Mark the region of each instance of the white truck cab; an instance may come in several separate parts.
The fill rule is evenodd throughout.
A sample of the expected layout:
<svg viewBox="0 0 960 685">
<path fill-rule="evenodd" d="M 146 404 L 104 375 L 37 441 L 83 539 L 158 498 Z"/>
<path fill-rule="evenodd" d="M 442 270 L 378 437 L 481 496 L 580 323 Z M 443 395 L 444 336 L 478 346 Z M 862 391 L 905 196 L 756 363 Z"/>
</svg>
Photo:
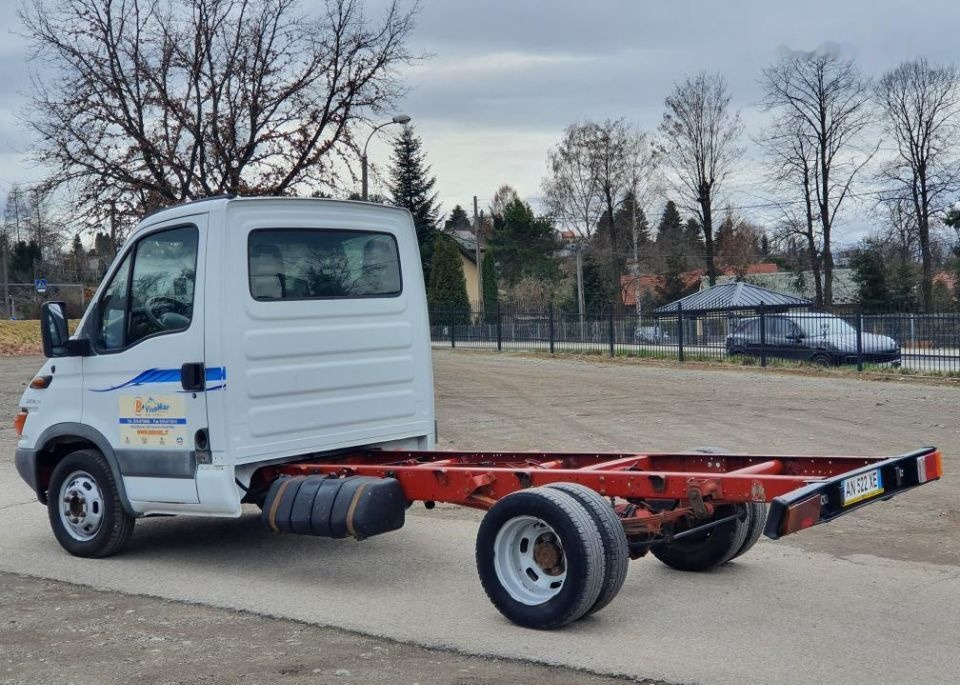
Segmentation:
<svg viewBox="0 0 960 685">
<path fill-rule="evenodd" d="M 53 531 L 67 551 L 84 556 L 106 556 L 128 540 L 135 518 L 158 513 L 237 517 L 253 471 L 266 465 L 357 448 L 429 450 L 435 445 L 435 416 L 427 308 L 416 233 L 408 211 L 375 204 L 318 199 L 218 197 L 164 209 L 144 219 L 122 247 L 71 338 L 62 303 L 46 303 L 41 317 L 46 361 L 22 397 L 16 462 L 19 473 L 49 508 Z"/>
</svg>

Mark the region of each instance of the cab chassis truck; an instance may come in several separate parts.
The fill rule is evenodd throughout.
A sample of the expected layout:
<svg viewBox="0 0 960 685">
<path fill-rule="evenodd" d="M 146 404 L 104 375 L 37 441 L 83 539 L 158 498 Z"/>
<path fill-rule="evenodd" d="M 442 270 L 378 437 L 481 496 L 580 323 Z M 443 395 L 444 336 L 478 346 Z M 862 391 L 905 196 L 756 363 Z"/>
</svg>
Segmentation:
<svg viewBox="0 0 960 685">
<path fill-rule="evenodd" d="M 315 199 L 217 197 L 167 208 L 145 218 L 122 248 L 72 336 L 63 302 L 45 302 L 40 315 L 46 361 L 23 395 L 14 425 L 20 437 L 15 457 L 19 473 L 46 506 L 54 536 L 71 555 L 100 558 L 119 552 L 130 538 L 137 518 L 156 515 L 241 516 L 243 503 L 258 505 L 263 524 L 275 532 L 361 539 L 399 529 L 412 503 L 448 503 L 486 510 L 476 538 L 476 564 L 483 588 L 499 612 L 518 625 L 541 629 L 559 628 L 605 607 L 621 589 L 629 560 L 650 554 L 675 570 L 708 571 L 747 553 L 763 533 L 773 540 L 825 522 L 942 477 L 942 456 L 933 446 L 892 457 L 732 454 L 713 449 L 671 453 L 566 453 L 438 451 L 426 300 L 415 229 L 407 211 L 372 204 Z"/>
</svg>

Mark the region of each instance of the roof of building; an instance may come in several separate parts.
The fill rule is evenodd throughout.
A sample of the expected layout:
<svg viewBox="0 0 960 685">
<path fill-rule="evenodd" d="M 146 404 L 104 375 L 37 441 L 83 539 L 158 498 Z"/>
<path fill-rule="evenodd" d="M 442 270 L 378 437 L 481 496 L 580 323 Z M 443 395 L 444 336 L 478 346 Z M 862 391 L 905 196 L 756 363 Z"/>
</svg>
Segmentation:
<svg viewBox="0 0 960 685">
<path fill-rule="evenodd" d="M 442 234 L 452 238 L 463 256 L 467 258 L 470 262 L 476 263 L 476 239 L 472 230 L 466 229 L 456 229 Z M 481 243 L 481 252 L 484 249 Z"/>
<path fill-rule="evenodd" d="M 637 292 L 644 293 L 656 291 L 663 283 L 663 277 L 656 274 L 643 274 L 639 276 L 627 275 L 621 275 L 621 292 L 624 305 L 631 306 L 635 305 Z M 700 284 L 706 273 L 702 268 L 681 273 L 681 279 L 685 290 L 692 290 Z M 763 262 L 749 265 L 746 270 L 746 274 L 750 275 L 775 273 L 779 270 L 776 264 L 768 262 Z M 735 278 L 735 271 L 732 267 L 728 267 L 723 270 L 724 276 L 728 281 Z"/>
<path fill-rule="evenodd" d="M 746 309 L 756 308 L 761 306 L 774 308 L 811 306 L 813 302 L 806 299 L 756 286 L 746 282 L 740 281 L 706 289 L 660 307 L 655 310 L 656 313 L 675 313 L 681 304 L 684 312 L 699 312 Z"/>
<path fill-rule="evenodd" d="M 747 274 L 741 279 L 751 284 L 770 289 L 782 293 L 806 299 L 815 299 L 815 282 L 811 271 L 796 272 L 788 271 L 781 271 L 776 273 L 763 273 Z M 859 293 L 857 285 L 853 278 L 853 270 L 848 268 L 834 268 L 833 273 L 833 303 L 837 305 L 858 303 L 859 299 Z M 733 282 L 734 276 L 725 275 L 717 278 L 717 285 Z M 701 281 L 701 288 L 709 287 L 705 277 Z"/>
</svg>

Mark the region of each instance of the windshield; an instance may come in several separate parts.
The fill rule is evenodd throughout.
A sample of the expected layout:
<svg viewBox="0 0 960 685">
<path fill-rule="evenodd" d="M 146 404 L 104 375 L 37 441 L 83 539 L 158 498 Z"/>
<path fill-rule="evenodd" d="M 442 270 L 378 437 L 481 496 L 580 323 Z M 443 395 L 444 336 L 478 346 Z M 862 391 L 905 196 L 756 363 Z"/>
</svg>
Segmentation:
<svg viewBox="0 0 960 685">
<path fill-rule="evenodd" d="M 798 318 L 792 320 L 801 328 L 805 336 L 810 337 L 835 336 L 856 334 L 856 330 L 850 325 L 843 320 L 834 316 L 822 316 L 824 317 Z"/>
</svg>

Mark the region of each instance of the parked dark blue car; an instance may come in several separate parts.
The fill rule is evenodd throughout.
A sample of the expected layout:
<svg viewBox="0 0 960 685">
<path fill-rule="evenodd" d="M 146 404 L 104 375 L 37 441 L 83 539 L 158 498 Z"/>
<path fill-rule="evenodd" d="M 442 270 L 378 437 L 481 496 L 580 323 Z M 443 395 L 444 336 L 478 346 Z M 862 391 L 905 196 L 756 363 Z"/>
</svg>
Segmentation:
<svg viewBox="0 0 960 685">
<path fill-rule="evenodd" d="M 858 355 L 857 329 L 835 315 L 823 313 L 792 313 L 788 314 L 771 314 L 764 317 L 765 336 L 761 342 L 761 319 L 757 317 L 743 319 L 726 340 L 727 354 L 760 356 L 764 346 L 767 357 L 800 360 L 826 366 L 857 363 Z M 901 353 L 898 343 L 890 337 L 863 332 L 861 336 L 862 361 L 869 363 L 888 363 L 899 366 Z"/>
</svg>

